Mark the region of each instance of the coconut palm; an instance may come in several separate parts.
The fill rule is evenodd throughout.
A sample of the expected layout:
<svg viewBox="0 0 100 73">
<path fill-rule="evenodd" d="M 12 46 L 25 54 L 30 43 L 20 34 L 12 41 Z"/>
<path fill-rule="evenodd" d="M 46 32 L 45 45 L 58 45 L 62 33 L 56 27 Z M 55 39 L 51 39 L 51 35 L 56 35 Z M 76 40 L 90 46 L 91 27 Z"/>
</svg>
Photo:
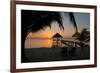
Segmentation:
<svg viewBox="0 0 100 73">
<path fill-rule="evenodd" d="M 88 28 L 84 28 L 81 32 L 76 32 L 75 35 L 74 33 L 72 37 L 76 38 L 75 39 L 80 41 L 81 49 L 85 48 L 84 47 L 84 44 L 82 44 L 90 41 L 90 32 L 86 29 Z"/>
<path fill-rule="evenodd" d="M 21 39 L 22 43 L 21 41 L 22 47 L 21 45 L 22 50 L 21 48 L 22 53 L 21 51 L 22 56 L 21 54 L 23 60 L 25 57 L 24 50 L 25 52 L 24 47 L 25 40 L 27 36 L 30 32 L 36 32 L 40 30 L 44 30 L 46 27 L 50 27 L 51 29 L 51 23 L 53 22 L 57 22 L 59 26 L 60 29 L 63 30 L 64 30 L 63 24 L 62 21 L 62 17 L 60 13 L 61 12 L 54 12 L 50 11 L 52 12 L 48 11 L 50 12 L 46 11 L 36 11 L 26 10 L 22 10 L 21 13 L 21 22 L 22 20 L 21 25 L 21 33 L 22 31 L 21 35 Z M 70 12 L 69 14 L 70 20 L 74 25 L 74 26 L 77 32 L 77 27 L 73 13 Z"/>
</svg>

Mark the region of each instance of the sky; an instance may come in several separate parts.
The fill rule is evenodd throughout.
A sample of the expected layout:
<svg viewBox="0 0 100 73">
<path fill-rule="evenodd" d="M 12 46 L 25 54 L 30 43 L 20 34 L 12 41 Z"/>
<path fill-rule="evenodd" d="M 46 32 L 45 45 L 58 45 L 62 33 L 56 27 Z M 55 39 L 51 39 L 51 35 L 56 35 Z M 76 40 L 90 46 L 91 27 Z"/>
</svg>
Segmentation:
<svg viewBox="0 0 100 73">
<path fill-rule="evenodd" d="M 64 38 L 72 38 L 72 36 L 75 32 L 75 30 L 72 23 L 70 21 L 68 12 L 61 12 L 61 14 L 63 21 L 64 30 L 61 30 L 59 27 L 58 23 L 56 22 L 52 22 L 51 25 L 51 29 L 48 27 L 43 30 L 41 30 L 37 32 L 33 33 L 31 31 L 27 37 L 28 38 L 34 38 L 30 40 L 28 39 L 26 40 L 25 45 L 26 48 L 30 46 L 39 47 L 41 47 L 41 43 L 42 45 L 43 46 L 48 47 L 49 45 L 49 48 L 52 44 L 52 41 L 48 40 L 47 42 L 46 39 L 51 38 L 52 38 L 53 35 L 57 33 L 61 34 L 63 37 Z M 89 31 L 90 29 L 90 14 L 88 13 L 84 13 L 80 12 L 82 13 L 76 12 L 78 13 L 74 12 L 74 15 L 78 29 L 78 31 L 79 33 L 82 29 L 87 28 Z M 38 40 L 38 41 L 35 39 L 39 38 L 43 39 L 44 37 L 44 40 Z M 48 45 L 43 44 L 43 42 L 47 44 Z M 30 42 L 31 40 L 31 44 Z"/>
<path fill-rule="evenodd" d="M 39 32 L 31 33 L 27 36 L 29 37 L 36 38 L 51 38 L 54 34 L 59 33 L 65 38 L 71 38 L 71 37 L 75 32 L 75 30 L 72 23 L 70 22 L 69 15 L 66 11 L 66 13 L 62 12 L 61 14 L 63 19 L 63 22 L 64 30 L 61 30 L 59 27 L 58 23 L 56 22 L 52 22 L 51 25 L 52 23 L 51 28 L 51 29 L 48 27 L 43 30 L 37 31 Z M 89 31 L 90 29 L 90 19 L 89 15 L 90 17 L 89 13 L 74 13 L 75 18 L 77 25 L 79 33 L 82 29 L 87 28 Z"/>
</svg>

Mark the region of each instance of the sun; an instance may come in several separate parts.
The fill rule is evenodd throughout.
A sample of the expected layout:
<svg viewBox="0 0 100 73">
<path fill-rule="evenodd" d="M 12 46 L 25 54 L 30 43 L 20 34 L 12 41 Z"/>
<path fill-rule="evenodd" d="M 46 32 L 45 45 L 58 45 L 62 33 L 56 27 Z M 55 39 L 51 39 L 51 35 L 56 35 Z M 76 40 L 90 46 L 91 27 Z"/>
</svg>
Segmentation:
<svg viewBox="0 0 100 73">
<path fill-rule="evenodd" d="M 44 37 L 47 38 L 51 38 L 52 36 L 52 32 L 46 32 L 45 34 L 44 32 Z"/>
</svg>

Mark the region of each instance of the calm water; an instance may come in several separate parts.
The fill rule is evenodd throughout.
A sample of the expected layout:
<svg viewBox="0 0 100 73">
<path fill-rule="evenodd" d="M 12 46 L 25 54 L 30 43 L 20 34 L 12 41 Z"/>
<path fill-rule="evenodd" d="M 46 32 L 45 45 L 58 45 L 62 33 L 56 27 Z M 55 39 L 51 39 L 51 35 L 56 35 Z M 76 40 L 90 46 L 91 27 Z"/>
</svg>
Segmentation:
<svg viewBox="0 0 100 73">
<path fill-rule="evenodd" d="M 52 47 L 52 44 L 53 40 L 49 38 L 27 38 L 25 42 L 25 48 L 43 48 L 44 47 L 48 48 Z M 73 39 L 68 39 L 70 38 L 66 39 L 62 39 L 64 40 L 73 41 L 77 41 Z M 91 43 L 85 43 L 89 45 Z M 78 40 L 77 42 L 79 42 Z"/>
<path fill-rule="evenodd" d="M 34 48 L 47 47 L 52 47 L 52 41 L 53 43 L 52 39 L 46 38 L 27 38 L 25 42 L 25 48 Z M 73 39 L 63 39 L 66 40 L 73 41 Z"/>
<path fill-rule="evenodd" d="M 47 39 L 35 38 L 36 39 L 32 38 L 34 39 L 26 39 L 25 44 L 25 48 L 34 48 L 47 47 L 52 47 L 52 39 Z"/>
</svg>

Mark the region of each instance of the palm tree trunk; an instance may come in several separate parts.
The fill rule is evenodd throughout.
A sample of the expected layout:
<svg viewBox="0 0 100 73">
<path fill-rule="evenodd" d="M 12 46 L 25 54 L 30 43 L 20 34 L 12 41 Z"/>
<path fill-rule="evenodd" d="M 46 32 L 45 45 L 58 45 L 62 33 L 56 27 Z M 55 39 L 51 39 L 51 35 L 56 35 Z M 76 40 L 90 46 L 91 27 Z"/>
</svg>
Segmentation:
<svg viewBox="0 0 100 73">
<path fill-rule="evenodd" d="M 82 40 L 80 43 L 81 50 L 83 50 L 84 49 L 83 42 Z"/>
</svg>

